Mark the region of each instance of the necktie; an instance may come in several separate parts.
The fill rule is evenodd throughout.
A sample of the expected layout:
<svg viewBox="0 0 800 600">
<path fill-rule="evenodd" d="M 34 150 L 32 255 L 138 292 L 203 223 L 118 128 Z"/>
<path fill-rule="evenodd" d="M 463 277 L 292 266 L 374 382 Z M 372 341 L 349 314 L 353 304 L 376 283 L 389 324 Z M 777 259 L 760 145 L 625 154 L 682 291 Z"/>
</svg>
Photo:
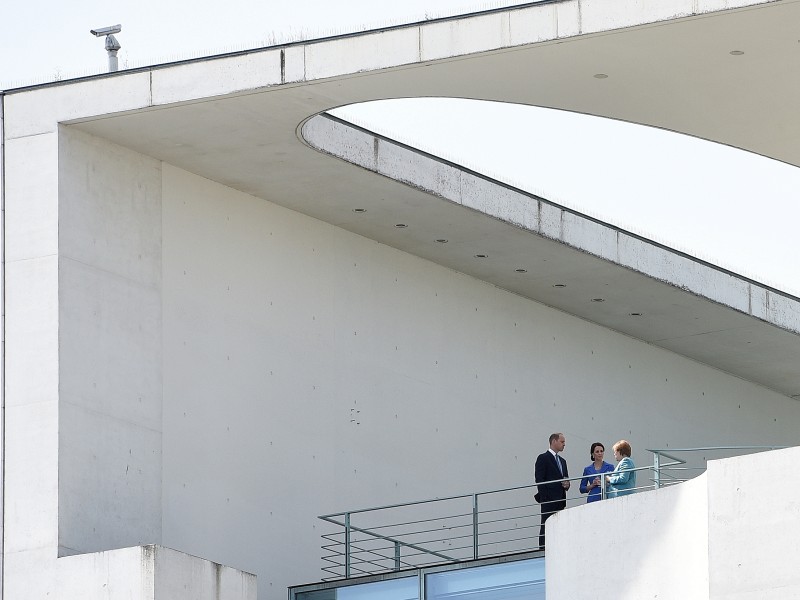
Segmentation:
<svg viewBox="0 0 800 600">
<path fill-rule="evenodd" d="M 559 455 L 555 455 L 555 458 L 557 465 L 562 477 L 564 476 L 563 469 L 561 462 L 558 456 Z"/>
</svg>

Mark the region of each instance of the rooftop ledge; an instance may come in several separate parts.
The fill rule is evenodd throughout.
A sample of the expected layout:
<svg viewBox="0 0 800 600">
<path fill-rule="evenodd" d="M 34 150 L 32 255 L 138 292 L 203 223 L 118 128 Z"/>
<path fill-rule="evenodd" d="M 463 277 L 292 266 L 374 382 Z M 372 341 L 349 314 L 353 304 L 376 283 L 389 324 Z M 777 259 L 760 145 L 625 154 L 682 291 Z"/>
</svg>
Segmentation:
<svg viewBox="0 0 800 600">
<path fill-rule="evenodd" d="M 198 600 L 202 599 L 229 600 L 256 600 L 256 576 L 252 574 L 157 545 L 146 545 L 99 552 L 57 558 L 56 596 L 60 598 L 76 598 L 109 600 L 135 598 L 143 600 Z"/>
</svg>

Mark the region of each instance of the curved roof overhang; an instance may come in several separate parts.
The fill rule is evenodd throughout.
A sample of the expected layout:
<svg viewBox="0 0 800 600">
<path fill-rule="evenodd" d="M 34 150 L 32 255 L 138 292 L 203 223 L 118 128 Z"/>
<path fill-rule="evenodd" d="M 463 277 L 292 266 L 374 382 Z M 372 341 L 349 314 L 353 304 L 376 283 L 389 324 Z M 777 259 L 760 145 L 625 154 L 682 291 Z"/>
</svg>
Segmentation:
<svg viewBox="0 0 800 600">
<path fill-rule="evenodd" d="M 613 226 L 327 115 L 319 115 L 306 122 L 301 132 L 310 145 L 359 167 L 364 183 L 378 175 L 398 184 L 383 189 L 391 198 L 353 193 L 350 202 L 366 211 L 351 215 L 349 228 L 520 295 L 788 394 L 796 395 L 800 357 L 800 301 L 752 281 Z"/>
<path fill-rule="evenodd" d="M 523 212 L 522 223 L 492 211 L 507 209 L 478 204 L 468 207 L 423 180 L 336 160 L 330 154 L 350 158 L 346 148 L 336 152 L 334 137 L 324 142 L 328 155 L 307 146 L 298 131 L 308 118 L 337 106 L 382 98 L 421 96 L 464 97 L 552 107 L 647 124 L 706 138 L 800 165 L 800 73 L 796 64 L 800 1 L 684 0 L 563 0 L 233 55 L 6 93 L 5 138 L 35 134 L 54 120 L 111 140 L 229 186 L 453 268 L 589 320 L 661 346 L 791 396 L 800 396 L 800 304 L 797 299 L 592 221 L 537 200 L 537 224 L 519 201 L 507 205 Z M 455 228 L 505 263 L 476 262 L 456 257 L 459 244 L 432 246 L 431 238 L 404 238 L 393 224 L 421 218 L 432 232 Z M 507 267 L 525 258 L 547 256 L 547 267 L 537 273 L 538 287 L 523 287 Z M 606 303 L 580 303 L 574 294 L 557 294 L 551 283 L 562 283 L 593 298 L 601 285 Z M 423 168 L 414 177 L 441 173 L 441 163 L 412 152 Z M 371 219 L 359 219 L 352 208 L 369 205 Z M 459 248 L 468 258 L 481 251 L 466 242 Z M 504 197 L 496 183 L 481 178 L 480 182 Z M 639 250 L 622 259 L 628 241 Z M 644 312 L 652 318 L 633 320 L 630 312 Z M 343 140 L 355 130 L 342 126 Z"/>
</svg>

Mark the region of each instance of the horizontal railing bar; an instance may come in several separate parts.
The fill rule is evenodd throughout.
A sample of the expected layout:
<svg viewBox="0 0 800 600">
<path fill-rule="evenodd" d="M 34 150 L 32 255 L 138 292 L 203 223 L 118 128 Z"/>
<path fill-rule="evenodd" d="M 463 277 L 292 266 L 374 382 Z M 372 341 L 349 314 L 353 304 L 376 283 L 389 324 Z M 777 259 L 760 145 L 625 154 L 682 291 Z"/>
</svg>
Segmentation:
<svg viewBox="0 0 800 600">
<path fill-rule="evenodd" d="M 534 514 L 524 514 L 522 515 L 505 517 L 493 519 L 484 519 L 480 520 L 480 524 L 487 524 L 506 521 L 517 520 L 533 519 L 538 515 Z M 486 512 L 481 512 L 478 516 L 483 515 L 490 514 L 492 513 Z"/>
<path fill-rule="evenodd" d="M 502 544 L 506 544 L 512 542 L 519 541 L 532 540 L 536 539 L 536 547 L 539 547 L 538 540 L 538 535 L 536 536 L 529 536 L 514 538 L 507 540 L 492 542 L 486 542 L 479 545 L 479 547 L 489 546 Z"/>
<path fill-rule="evenodd" d="M 488 514 L 498 512 L 514 510 L 518 510 L 527 509 L 535 506 L 535 504 L 525 504 L 521 505 L 514 505 L 507 507 L 495 508 L 478 511 L 482 514 Z"/>
<path fill-rule="evenodd" d="M 324 545 L 320 547 L 324 548 L 329 545 L 341 545 L 343 542 L 343 540 L 338 540 L 327 538 L 327 537 L 323 535 L 321 537 L 327 540 L 331 544 Z M 341 534 L 336 534 L 339 535 L 343 535 Z"/>
<path fill-rule="evenodd" d="M 414 543 L 418 545 L 423 544 L 431 544 L 450 540 L 463 539 L 471 539 L 471 535 L 459 535 L 457 536 L 437 537 L 421 540 Z M 418 548 L 419 550 L 426 551 L 425 548 Z M 412 544 L 407 544 L 407 547 L 412 547 Z"/>
<path fill-rule="evenodd" d="M 377 535 L 370 531 L 364 531 L 365 535 L 381 539 L 386 539 L 402 543 L 405 543 L 402 538 L 410 537 L 428 533 L 449 531 L 453 531 L 467 528 L 472 529 L 472 523 L 469 524 L 457 525 L 427 529 L 414 530 L 396 534 L 393 537 Z M 362 541 L 367 538 L 361 538 Z"/>
<path fill-rule="evenodd" d="M 351 556 L 360 553 L 377 553 L 381 551 L 389 550 L 393 550 L 395 546 L 385 546 L 374 548 L 367 549 L 369 548 L 358 547 L 354 545 L 351 545 Z"/>
<path fill-rule="evenodd" d="M 369 564 L 374 566 L 381 570 L 394 570 L 394 567 L 397 561 L 394 555 L 390 556 L 378 555 L 379 558 L 374 560 L 369 560 L 361 558 L 355 559 L 355 563 L 351 558 L 351 565 L 356 564 L 360 565 Z M 399 564 L 403 566 L 413 567 L 413 564 L 407 561 L 408 556 L 412 555 L 407 555 L 406 560 L 400 560 Z M 392 566 L 390 568 L 387 564 Z"/>
<path fill-rule="evenodd" d="M 668 472 L 671 471 L 705 471 L 707 467 L 675 467 L 673 468 L 666 469 L 664 470 Z"/>
<path fill-rule="evenodd" d="M 427 551 L 423 548 L 407 542 L 403 542 L 380 534 L 374 534 L 370 531 L 361 529 L 357 527 L 350 525 L 350 530 L 368 534 L 378 538 L 385 539 L 386 541 L 397 542 L 404 546 L 425 552 L 429 552 L 433 555 L 446 560 L 455 560 L 446 555 L 431 551 Z"/>
<path fill-rule="evenodd" d="M 362 575 L 370 575 L 371 573 L 370 571 L 363 569 L 351 566 L 350 569 L 351 570 L 351 574 L 350 576 L 361 574 Z M 355 571 L 358 573 L 353 573 L 353 571 Z"/>
<path fill-rule="evenodd" d="M 355 555 L 351 554 L 351 569 L 354 564 L 359 565 L 369 564 L 382 570 L 384 570 L 388 567 L 373 560 L 369 560 L 362 558 L 357 558 L 354 560 Z M 381 555 L 377 555 L 381 561 L 389 563 L 394 564 L 395 560 L 393 555 L 390 559 L 390 557 L 385 556 Z"/>
<path fill-rule="evenodd" d="M 334 576 L 335 579 L 341 578 L 341 575 L 336 571 L 329 568 L 324 567 L 321 569 L 324 573 L 328 573 Z M 322 580 L 323 581 L 327 581 L 330 579 L 326 579 L 324 576 Z"/>
<path fill-rule="evenodd" d="M 319 516 L 319 519 L 344 527 L 344 523 L 335 520 L 334 517 L 340 517 L 348 514 L 351 515 L 383 510 L 441 502 L 460 499 L 471 499 L 475 496 L 481 496 L 525 489 L 530 489 L 540 486 L 538 485 L 566 482 L 579 481 L 585 477 L 577 476 L 575 477 L 563 478 L 530 484 L 468 494 L 464 494 L 432 499 L 400 503 L 375 507 L 338 512 Z M 685 464 L 685 461 L 669 456 L 677 463 L 667 463 L 660 466 L 663 468 L 679 464 Z M 652 470 L 655 468 L 651 465 L 630 469 L 630 471 Z"/>
<path fill-rule="evenodd" d="M 478 516 L 491 516 L 496 518 L 485 518 L 480 520 L 480 524 L 516 520 L 522 520 L 535 518 L 537 514 L 533 513 L 515 514 L 514 515 L 504 516 L 497 511 L 491 512 L 480 512 Z"/>
<path fill-rule="evenodd" d="M 351 555 L 351 567 L 354 565 L 365 565 L 369 564 L 378 567 L 382 567 L 374 560 L 372 560 L 358 556 L 356 555 L 365 554 L 370 554 L 367 552 L 362 552 L 358 552 Z M 382 561 L 387 561 L 388 558 L 378 554 L 378 558 Z"/>
<path fill-rule="evenodd" d="M 344 532 L 322 534 L 323 566 L 323 573 L 345 577 L 434 564 L 439 560 L 456 563 L 495 553 L 515 552 L 538 548 L 538 537 L 535 531 L 541 525 L 533 520 L 538 516 L 556 512 L 546 504 L 519 503 L 524 492 L 534 490 L 543 485 L 584 480 L 583 475 L 474 493 L 454 495 L 424 500 L 391 504 L 324 515 L 319 518 L 339 528 Z M 673 485 L 687 480 L 706 468 L 701 466 L 689 466 L 688 461 L 674 454 L 690 452 L 759 451 L 786 448 L 774 446 L 725 446 L 686 448 L 648 449 L 655 457 L 655 464 L 634 468 L 629 471 L 648 471 L 654 474 L 643 478 L 645 484 L 624 491 L 625 494 Z M 353 516 L 400 509 L 400 516 L 416 517 L 412 520 L 379 523 L 388 515 L 376 515 L 358 520 L 377 522 L 376 526 L 353 526 Z M 565 500 L 568 507 L 584 504 L 584 496 L 576 495 Z M 489 495 L 514 494 L 506 497 L 486 500 Z M 455 514 L 440 514 L 456 508 L 463 508 Z M 470 502 L 472 511 L 466 512 L 465 502 Z M 424 511 L 433 516 L 424 517 Z"/>
<path fill-rule="evenodd" d="M 494 530 L 482 531 L 480 533 L 481 536 L 488 535 L 492 535 L 501 533 L 505 533 L 511 531 L 522 531 L 528 529 L 538 529 L 540 524 L 536 523 L 537 524 L 528 525 L 520 527 L 507 528 Z"/>
<path fill-rule="evenodd" d="M 322 515 L 317 518 L 328 520 L 333 517 L 342 516 L 346 514 L 357 514 L 365 512 L 384 510 L 409 506 L 439 502 L 444 502 L 459 499 L 471 498 L 474 494 L 461 494 L 463 495 L 458 495 L 432 499 L 419 501 L 413 501 L 375 507 L 346 511 L 331 513 L 327 515 Z"/>
<path fill-rule="evenodd" d="M 427 543 L 459 537 L 470 537 L 471 533 L 469 534 L 463 534 L 459 536 L 449 535 L 445 537 L 437 536 L 414 541 L 408 541 L 397 538 L 394 541 L 403 545 Z M 411 537 L 419 537 L 423 534 L 442 533 L 451 533 L 456 528 L 450 528 L 447 530 L 439 529 L 435 529 L 416 532 L 410 532 L 403 534 L 406 538 Z M 367 540 L 366 538 L 362 538 L 357 540 L 360 544 Z M 461 527 L 457 529 L 465 529 Z"/>
<path fill-rule="evenodd" d="M 395 536 L 398 541 L 402 542 L 404 538 L 439 532 L 452 531 L 466 529 L 472 530 L 472 523 L 463 525 L 444 528 L 438 528 L 412 531 L 399 534 Z"/>
<path fill-rule="evenodd" d="M 506 534 L 513 531 L 525 535 L 525 537 L 519 538 L 503 538 L 506 539 L 528 539 L 527 534 L 530 530 L 536 531 L 536 535 L 532 537 L 539 538 L 539 526 L 538 524 L 535 526 L 531 525 L 530 527 L 521 527 L 514 529 L 507 529 L 499 531 L 491 531 L 486 534 L 487 539 L 491 539 L 492 535 L 495 534 L 505 533 Z M 486 542 L 487 544 L 490 543 L 494 544 L 496 542 Z"/>
<path fill-rule="evenodd" d="M 370 531 L 374 531 L 396 527 L 438 521 L 460 518 L 472 518 L 472 512 L 468 513 L 460 513 L 453 515 L 449 515 L 442 517 L 436 517 L 411 521 L 395 523 L 370 527 Z"/>
<path fill-rule="evenodd" d="M 787 446 L 715 446 L 711 447 L 676 448 L 656 449 L 646 449 L 647 452 L 656 453 L 664 455 L 668 452 L 682 452 L 705 451 L 728 450 L 772 450 L 789 448 Z"/>
<path fill-rule="evenodd" d="M 453 563 L 454 562 L 460 562 L 472 559 L 472 552 L 469 552 L 470 556 L 464 556 L 464 558 L 458 559 L 454 559 Z M 472 543 L 468 546 L 461 546 L 453 548 L 453 550 L 472 550 Z M 427 553 L 416 553 L 418 554 L 411 553 L 406 556 L 406 558 L 411 558 L 417 556 L 427 556 Z M 431 564 L 435 563 L 432 558 L 427 564 Z"/>
</svg>

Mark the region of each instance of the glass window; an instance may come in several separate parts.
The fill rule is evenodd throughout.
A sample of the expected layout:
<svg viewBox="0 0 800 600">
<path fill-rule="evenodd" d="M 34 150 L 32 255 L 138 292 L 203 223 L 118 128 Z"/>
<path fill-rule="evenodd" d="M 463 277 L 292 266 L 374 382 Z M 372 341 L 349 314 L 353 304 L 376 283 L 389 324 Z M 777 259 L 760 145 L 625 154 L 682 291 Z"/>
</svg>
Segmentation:
<svg viewBox="0 0 800 600">
<path fill-rule="evenodd" d="M 357 585 L 346 586 L 335 588 L 305 592 L 300 592 L 295 595 L 295 600 L 419 600 L 419 578 L 414 576 Z"/>
<path fill-rule="evenodd" d="M 426 600 L 443 600 L 469 596 L 470 600 L 545 600 L 545 566 L 543 557 L 529 560 L 479 567 L 449 571 L 431 574 L 426 576 Z"/>
</svg>

